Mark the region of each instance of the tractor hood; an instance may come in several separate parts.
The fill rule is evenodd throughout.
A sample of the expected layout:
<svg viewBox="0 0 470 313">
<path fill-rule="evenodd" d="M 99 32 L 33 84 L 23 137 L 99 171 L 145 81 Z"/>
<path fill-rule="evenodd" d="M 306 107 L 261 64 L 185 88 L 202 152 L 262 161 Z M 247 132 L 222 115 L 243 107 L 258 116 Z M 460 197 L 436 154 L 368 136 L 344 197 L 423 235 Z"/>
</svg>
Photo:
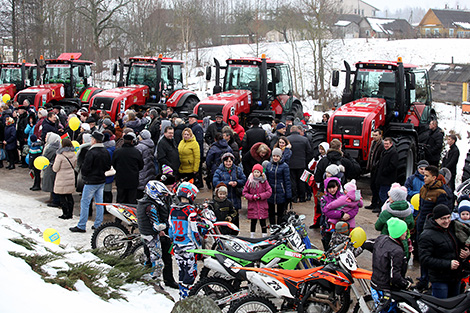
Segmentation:
<svg viewBox="0 0 470 313">
<path fill-rule="evenodd" d="M 0 87 L 0 97 L 6 94 L 9 94 L 11 99 L 12 98 L 13 98 L 16 92 L 16 85 L 14 84 L 1 84 Z"/>
<path fill-rule="evenodd" d="M 149 97 L 149 87 L 145 85 L 129 85 L 131 86 L 121 87 L 103 91 L 92 97 L 90 101 L 90 107 L 96 107 L 100 111 L 104 110 L 114 119 L 117 113 L 125 111 L 128 108 L 134 105 L 144 105 Z"/>
<path fill-rule="evenodd" d="M 201 119 L 206 116 L 211 116 L 211 118 L 215 118 L 215 114 L 222 112 L 224 116 L 224 121 L 227 121 L 230 116 L 233 115 L 243 113 L 249 113 L 252 102 L 251 91 L 245 90 L 230 90 L 213 95 L 199 102 L 197 106 L 194 109 L 194 113 L 198 114 L 199 118 Z"/>
<path fill-rule="evenodd" d="M 386 114 L 385 110 L 386 106 L 386 102 L 384 99 L 376 98 L 363 98 L 347 103 L 338 108 L 333 115 L 343 115 L 363 117 L 365 118 L 371 114 L 376 115 L 380 113 Z M 382 115 L 382 120 L 384 117 Z"/>
<path fill-rule="evenodd" d="M 65 96 L 65 90 L 63 84 L 45 84 L 41 85 L 30 87 L 19 92 L 15 95 L 15 100 L 21 103 L 26 99 L 38 109 L 39 107 L 44 105 L 52 101 L 58 101 L 62 100 Z"/>
</svg>

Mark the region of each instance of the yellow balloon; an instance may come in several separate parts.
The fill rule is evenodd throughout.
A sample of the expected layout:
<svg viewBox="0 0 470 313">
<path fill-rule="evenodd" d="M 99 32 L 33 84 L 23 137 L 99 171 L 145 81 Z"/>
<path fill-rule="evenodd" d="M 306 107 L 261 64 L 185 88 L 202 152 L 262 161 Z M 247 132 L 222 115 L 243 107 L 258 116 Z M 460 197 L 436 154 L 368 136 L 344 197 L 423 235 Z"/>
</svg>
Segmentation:
<svg viewBox="0 0 470 313">
<path fill-rule="evenodd" d="M 353 246 L 356 248 L 360 247 L 366 241 L 367 237 L 367 236 L 364 230 L 360 227 L 355 227 L 351 232 L 350 234 L 351 242 L 353 242 Z"/>
<path fill-rule="evenodd" d="M 2 97 L 3 104 L 4 103 L 6 104 L 10 99 L 11 101 L 11 98 L 9 94 L 4 94 Z"/>
<path fill-rule="evenodd" d="M 75 149 L 75 153 L 77 153 L 79 149 L 80 144 L 76 141 L 74 141 L 76 140 L 72 141 L 72 145 L 73 145 Z"/>
<path fill-rule="evenodd" d="M 34 165 L 38 170 L 42 170 L 48 167 L 50 163 L 49 161 L 46 157 L 42 156 L 38 156 L 34 161 Z"/>
<path fill-rule="evenodd" d="M 413 195 L 410 201 L 410 202 L 413 206 L 416 211 L 419 211 L 420 196 L 418 192 L 417 194 Z"/>
<path fill-rule="evenodd" d="M 47 228 L 43 233 L 43 238 L 46 242 L 50 242 L 55 244 L 58 245 L 60 244 L 60 236 L 56 229 L 51 228 Z"/>
<path fill-rule="evenodd" d="M 72 131 L 76 131 L 79 128 L 81 123 L 78 117 L 72 117 L 69 121 L 69 126 Z"/>
</svg>

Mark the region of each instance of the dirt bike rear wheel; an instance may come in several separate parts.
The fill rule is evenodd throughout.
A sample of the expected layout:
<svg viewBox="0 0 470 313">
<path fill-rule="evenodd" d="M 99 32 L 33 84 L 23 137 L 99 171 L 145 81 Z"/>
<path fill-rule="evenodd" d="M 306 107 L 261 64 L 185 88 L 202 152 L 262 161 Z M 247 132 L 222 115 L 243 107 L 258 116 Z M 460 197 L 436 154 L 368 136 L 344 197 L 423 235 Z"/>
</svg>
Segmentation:
<svg viewBox="0 0 470 313">
<path fill-rule="evenodd" d="M 371 295 L 367 295 L 363 297 L 369 310 L 370 313 L 374 307 L 375 309 L 375 304 L 373 299 Z M 367 311 L 363 311 L 360 307 L 360 306 L 359 302 L 356 302 L 353 312 L 354 313 L 367 313 Z"/>
<path fill-rule="evenodd" d="M 227 296 L 235 292 L 235 290 L 229 281 L 221 278 L 215 277 L 206 277 L 202 279 L 192 287 L 189 293 L 189 296 L 198 295 L 203 295 L 209 297 L 215 301 Z M 228 305 L 223 306 L 218 306 L 223 312 L 227 312 Z"/>
<path fill-rule="evenodd" d="M 134 245 L 130 251 L 129 255 L 140 265 L 145 266 L 147 265 L 149 261 L 149 257 L 146 252 L 145 249 L 143 242 L 140 242 L 135 245 Z"/>
<path fill-rule="evenodd" d="M 91 240 L 91 245 L 92 249 L 99 249 L 103 252 L 107 254 L 114 255 L 120 257 L 125 257 L 130 251 L 132 247 L 132 241 L 120 241 L 126 238 L 129 234 L 129 230 L 119 223 L 115 222 L 110 222 L 103 224 L 94 231 Z"/>
<path fill-rule="evenodd" d="M 227 313 L 248 313 L 252 312 L 263 313 L 274 313 L 278 311 L 275 305 L 271 301 L 266 298 L 258 296 L 248 296 L 232 303 Z"/>
</svg>

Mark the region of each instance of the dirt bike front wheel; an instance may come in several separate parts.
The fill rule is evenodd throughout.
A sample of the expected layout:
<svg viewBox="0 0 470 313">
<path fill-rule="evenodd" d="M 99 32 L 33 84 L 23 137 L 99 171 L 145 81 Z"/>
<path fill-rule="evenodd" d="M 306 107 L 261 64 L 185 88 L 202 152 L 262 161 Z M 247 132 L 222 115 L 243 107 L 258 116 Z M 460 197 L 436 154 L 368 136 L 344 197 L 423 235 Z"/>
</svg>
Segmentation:
<svg viewBox="0 0 470 313">
<path fill-rule="evenodd" d="M 219 300 L 235 292 L 235 290 L 230 282 L 224 279 L 216 277 L 206 277 L 202 279 L 192 287 L 189 293 L 190 296 L 197 295 L 203 295 L 209 297 L 215 301 Z M 227 312 L 228 304 L 223 304 L 218 306 L 223 312 Z"/>
<path fill-rule="evenodd" d="M 103 224 L 95 230 L 92 236 L 91 241 L 91 245 L 92 249 L 99 249 L 104 253 L 120 257 L 124 257 L 130 252 L 133 243 L 131 239 L 128 238 L 130 233 L 122 224 L 115 222 L 110 222 Z"/>
<path fill-rule="evenodd" d="M 260 313 L 274 313 L 278 312 L 277 308 L 271 301 L 266 298 L 258 296 L 248 296 L 232 303 L 227 313 L 249 313 L 253 312 Z"/>
</svg>

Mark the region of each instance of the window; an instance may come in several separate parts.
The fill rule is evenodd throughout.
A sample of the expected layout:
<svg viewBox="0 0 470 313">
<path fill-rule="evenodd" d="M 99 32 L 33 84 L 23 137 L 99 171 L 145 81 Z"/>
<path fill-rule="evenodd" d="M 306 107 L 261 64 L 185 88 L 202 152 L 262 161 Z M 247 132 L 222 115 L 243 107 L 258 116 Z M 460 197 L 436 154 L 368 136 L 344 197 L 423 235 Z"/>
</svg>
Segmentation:
<svg viewBox="0 0 470 313">
<path fill-rule="evenodd" d="M 430 92 L 428 84 L 428 78 L 426 72 L 423 70 L 418 70 L 412 70 L 415 75 L 415 88 L 414 90 L 410 90 L 410 101 L 411 103 L 415 102 L 428 103 L 429 101 L 429 94 Z"/>
<path fill-rule="evenodd" d="M 454 29 L 450 28 L 452 29 L 449 29 L 449 37 L 454 37 Z"/>
<path fill-rule="evenodd" d="M 442 83 L 441 82 L 440 87 L 441 92 L 446 93 L 447 88 L 447 84 L 446 83 Z"/>
</svg>

